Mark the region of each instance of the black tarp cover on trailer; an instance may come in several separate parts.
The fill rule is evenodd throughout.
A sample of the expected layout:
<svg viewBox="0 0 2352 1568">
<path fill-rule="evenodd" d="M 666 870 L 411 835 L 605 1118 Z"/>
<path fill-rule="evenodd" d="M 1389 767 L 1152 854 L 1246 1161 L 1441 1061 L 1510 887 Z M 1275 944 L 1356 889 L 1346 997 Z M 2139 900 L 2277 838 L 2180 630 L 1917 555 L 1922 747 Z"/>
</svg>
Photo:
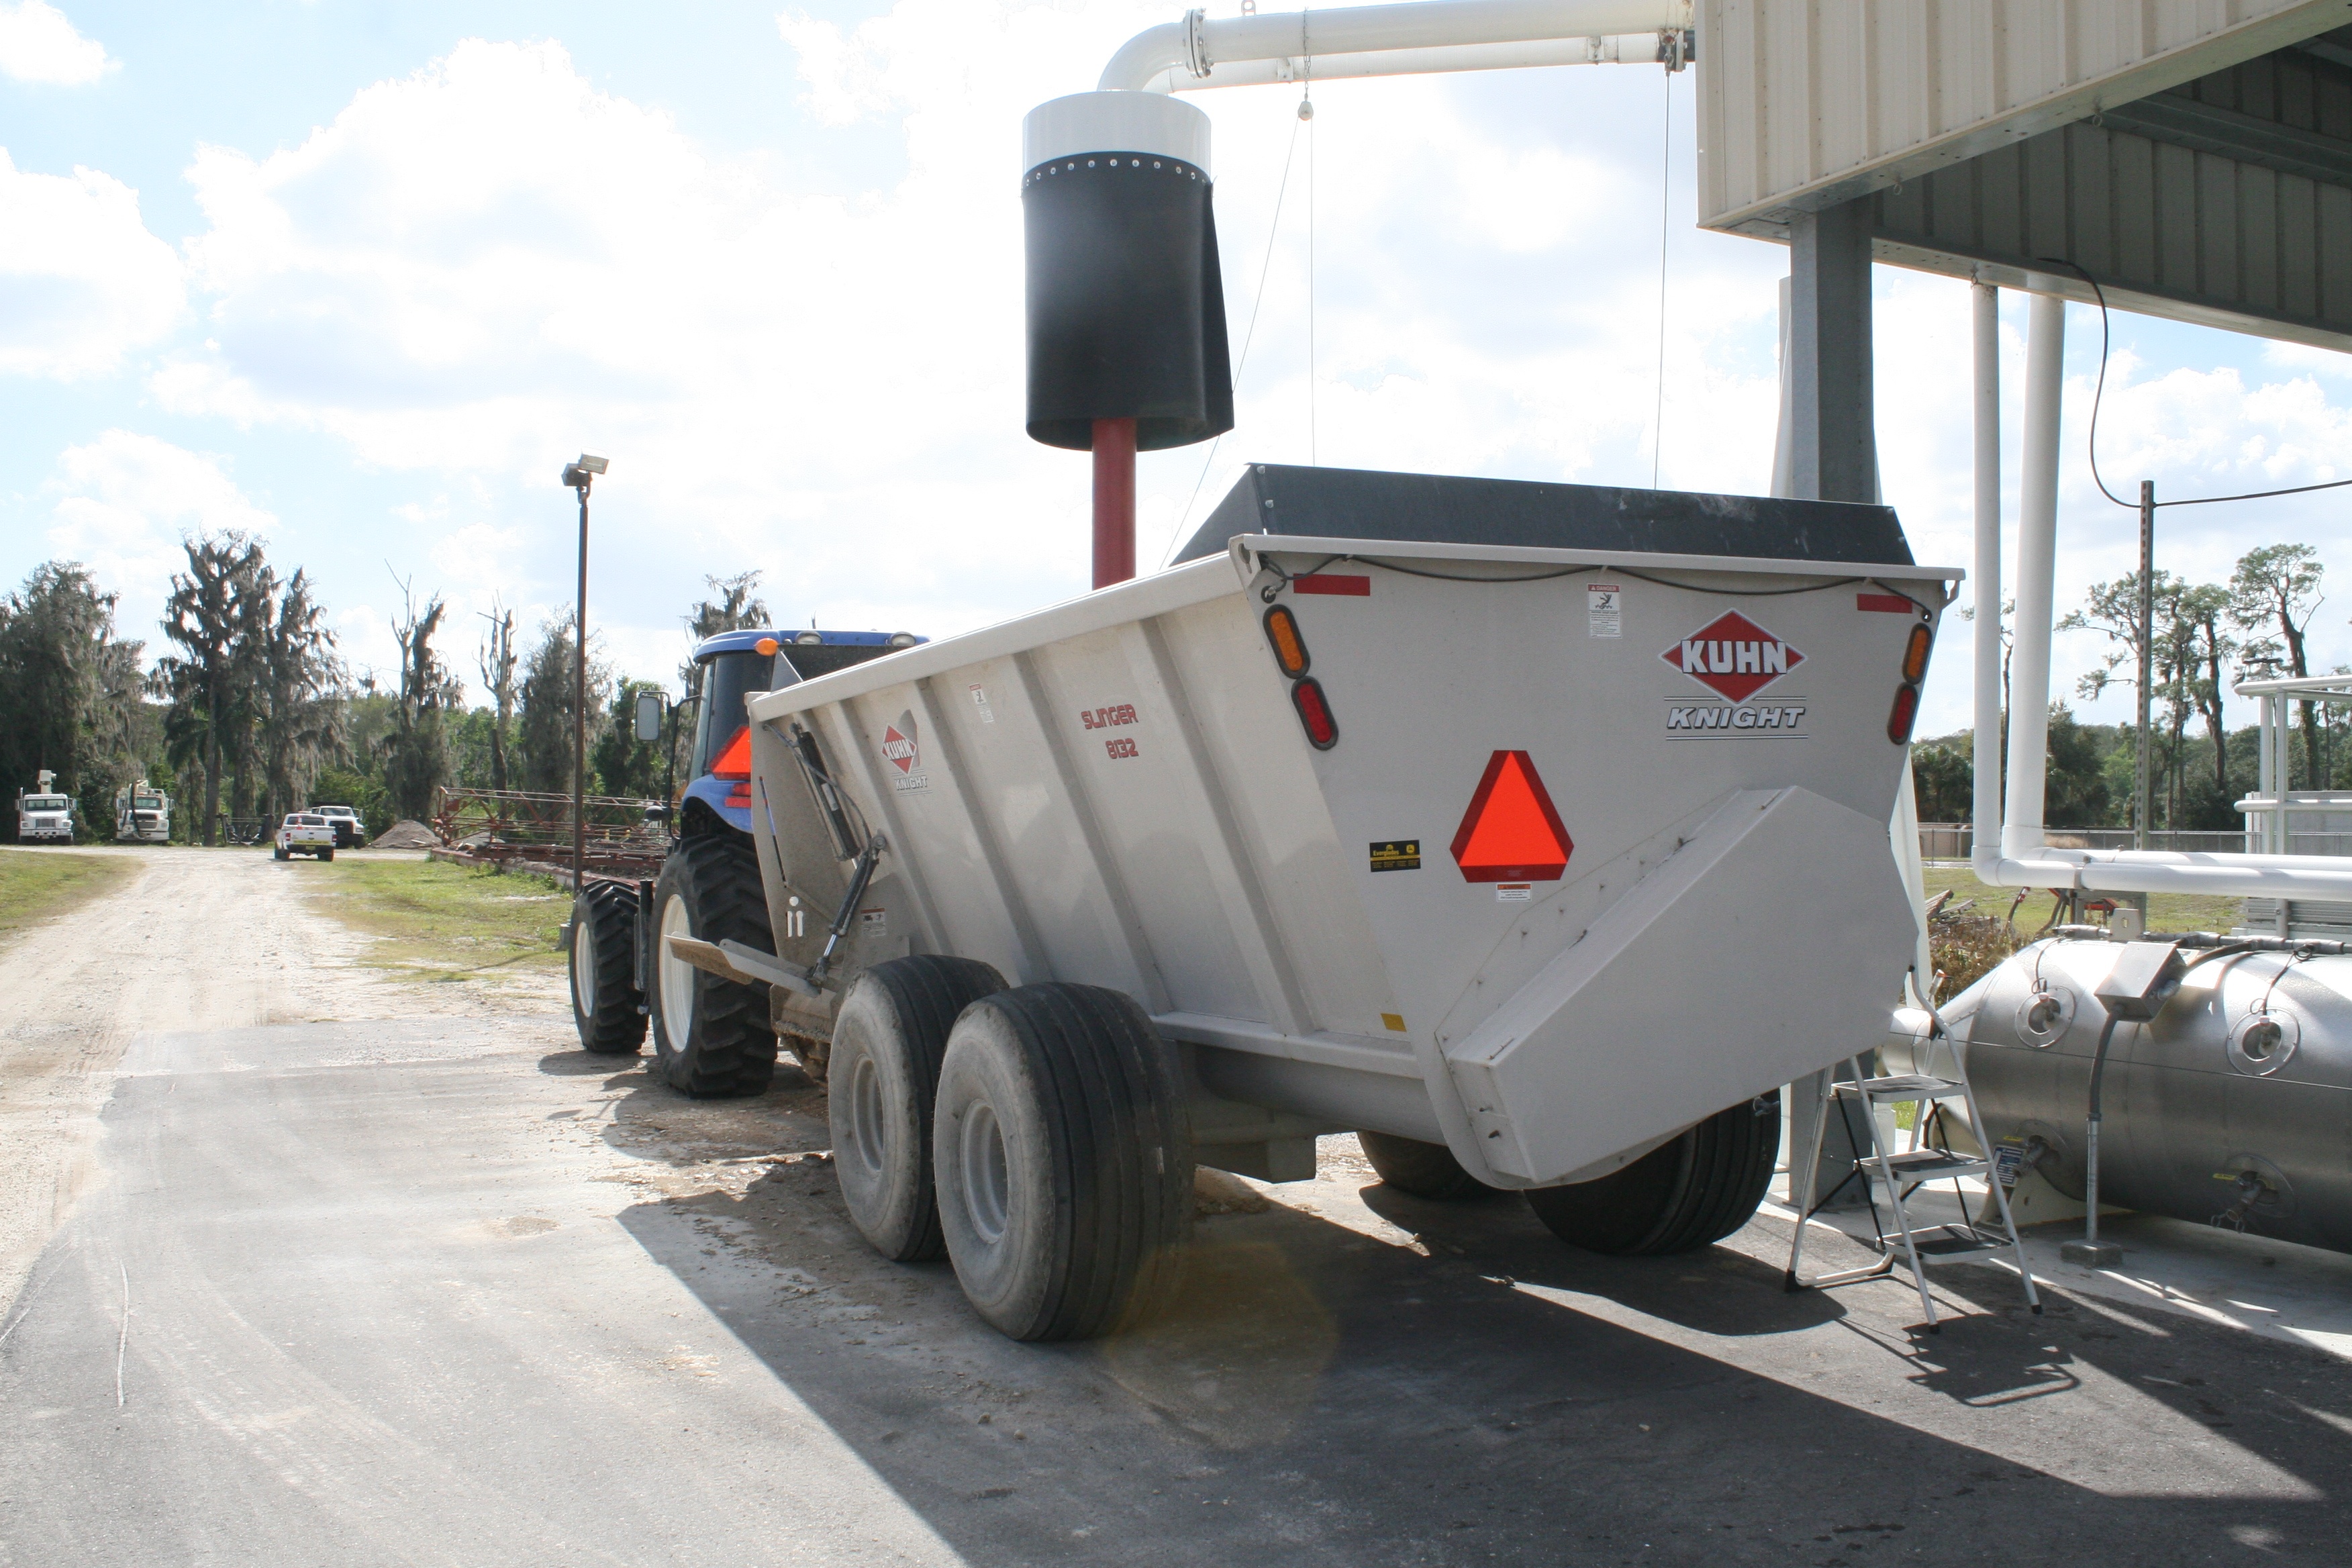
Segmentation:
<svg viewBox="0 0 2352 1568">
<path fill-rule="evenodd" d="M 1177 564 L 1223 552 L 1234 535 L 1258 534 L 1758 558 L 1906 566 L 1915 561 L 1894 510 L 1886 506 L 1394 472 L 1253 464 L 1175 558 Z"/>
</svg>

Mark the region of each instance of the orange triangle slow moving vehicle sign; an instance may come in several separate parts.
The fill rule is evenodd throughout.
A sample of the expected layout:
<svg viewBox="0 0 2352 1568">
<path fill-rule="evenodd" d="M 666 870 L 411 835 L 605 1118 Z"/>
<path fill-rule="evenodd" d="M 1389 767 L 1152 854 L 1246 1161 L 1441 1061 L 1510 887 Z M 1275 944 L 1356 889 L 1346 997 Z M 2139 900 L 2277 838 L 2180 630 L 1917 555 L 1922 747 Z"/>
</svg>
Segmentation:
<svg viewBox="0 0 2352 1568">
<path fill-rule="evenodd" d="M 1527 752 L 1499 750 L 1493 752 L 1449 850 L 1468 882 L 1553 880 L 1562 878 L 1574 847 Z"/>
</svg>

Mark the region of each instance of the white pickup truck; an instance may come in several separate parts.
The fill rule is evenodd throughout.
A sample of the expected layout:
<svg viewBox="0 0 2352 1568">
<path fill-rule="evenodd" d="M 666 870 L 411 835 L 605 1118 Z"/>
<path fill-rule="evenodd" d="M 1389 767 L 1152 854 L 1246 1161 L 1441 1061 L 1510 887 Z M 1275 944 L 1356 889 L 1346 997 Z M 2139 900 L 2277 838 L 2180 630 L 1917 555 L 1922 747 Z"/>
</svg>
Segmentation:
<svg viewBox="0 0 2352 1568">
<path fill-rule="evenodd" d="M 328 817 L 311 813 L 294 813 L 287 816 L 277 831 L 274 843 L 274 858 L 284 862 L 296 854 L 307 854 L 330 862 L 334 858 L 337 833 Z"/>
</svg>

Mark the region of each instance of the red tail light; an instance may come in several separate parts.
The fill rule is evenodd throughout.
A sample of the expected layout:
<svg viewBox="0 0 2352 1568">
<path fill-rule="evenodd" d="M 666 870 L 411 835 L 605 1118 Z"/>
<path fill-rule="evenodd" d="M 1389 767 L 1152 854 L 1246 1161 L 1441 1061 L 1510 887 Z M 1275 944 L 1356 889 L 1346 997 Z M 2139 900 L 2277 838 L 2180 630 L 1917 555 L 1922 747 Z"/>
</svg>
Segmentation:
<svg viewBox="0 0 2352 1568">
<path fill-rule="evenodd" d="M 1310 677 L 1295 681 L 1292 689 L 1292 699 L 1311 744 L 1319 750 L 1328 750 L 1335 746 L 1339 736 L 1335 720 L 1319 682 Z"/>
<path fill-rule="evenodd" d="M 747 781 L 731 784 L 724 804 L 730 807 L 749 809 L 751 803 L 751 784 Z"/>
<path fill-rule="evenodd" d="M 1916 720 L 1920 694 L 1915 686 L 1906 685 L 1898 689 L 1887 722 L 1886 732 L 1891 742 L 1899 744 L 1907 743 Z"/>
</svg>

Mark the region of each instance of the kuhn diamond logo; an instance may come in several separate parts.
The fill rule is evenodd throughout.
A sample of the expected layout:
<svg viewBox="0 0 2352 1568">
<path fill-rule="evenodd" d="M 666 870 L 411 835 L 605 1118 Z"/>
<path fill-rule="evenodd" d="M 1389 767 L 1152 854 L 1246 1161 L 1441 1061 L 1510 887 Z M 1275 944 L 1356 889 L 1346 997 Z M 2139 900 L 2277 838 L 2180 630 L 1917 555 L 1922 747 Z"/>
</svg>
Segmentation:
<svg viewBox="0 0 2352 1568">
<path fill-rule="evenodd" d="M 1664 661 L 1734 703 L 1741 703 L 1802 662 L 1804 655 L 1737 612 L 1727 612 L 1661 655 Z"/>
<path fill-rule="evenodd" d="M 896 724 L 887 727 L 880 749 L 885 759 L 892 763 L 901 774 L 910 774 L 918 760 L 918 747 L 913 732 L 915 725 L 909 720 L 903 733 Z"/>
</svg>

